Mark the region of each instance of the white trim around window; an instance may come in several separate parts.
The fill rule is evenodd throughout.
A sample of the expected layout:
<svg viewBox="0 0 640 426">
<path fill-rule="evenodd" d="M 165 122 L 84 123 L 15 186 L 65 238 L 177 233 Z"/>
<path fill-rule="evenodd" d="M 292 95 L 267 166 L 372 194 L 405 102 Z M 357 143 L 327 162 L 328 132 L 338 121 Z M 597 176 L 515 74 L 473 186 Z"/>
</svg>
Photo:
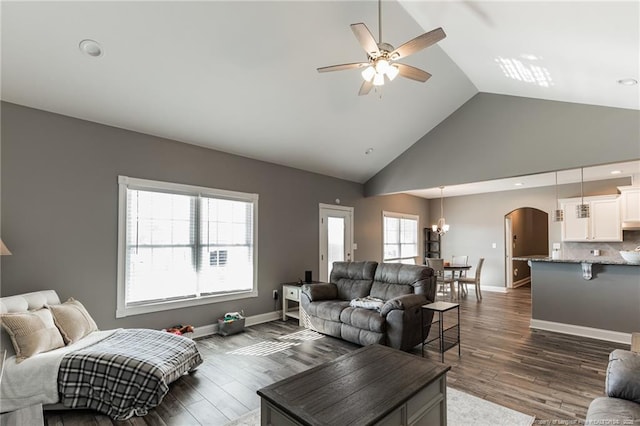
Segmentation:
<svg viewBox="0 0 640 426">
<path fill-rule="evenodd" d="M 258 195 L 196 186 L 119 176 L 117 287 L 117 318 L 141 314 L 258 296 L 257 277 L 258 255 Z M 151 208 L 144 200 L 156 200 L 169 203 Z M 161 265 L 159 272 L 148 265 Z M 164 285 L 156 285 L 156 279 Z M 223 219 L 221 211 L 227 212 Z"/>
<path fill-rule="evenodd" d="M 395 212 L 382 211 L 382 256 L 383 262 L 394 263 L 402 263 L 415 264 L 419 249 L 418 231 L 419 225 L 419 216 L 415 215 Z"/>
</svg>

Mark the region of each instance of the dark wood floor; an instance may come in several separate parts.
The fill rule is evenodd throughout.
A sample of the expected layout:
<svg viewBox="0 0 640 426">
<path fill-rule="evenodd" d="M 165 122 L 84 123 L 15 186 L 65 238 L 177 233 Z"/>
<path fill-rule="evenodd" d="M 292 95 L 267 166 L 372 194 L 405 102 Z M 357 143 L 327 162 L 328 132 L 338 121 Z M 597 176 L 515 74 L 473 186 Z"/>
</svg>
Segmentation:
<svg viewBox="0 0 640 426">
<path fill-rule="evenodd" d="M 453 366 L 448 375 L 449 386 L 479 397 L 534 416 L 539 420 L 567 420 L 584 419 L 588 405 L 593 398 L 603 395 L 605 372 L 609 352 L 624 345 L 548 332 L 533 331 L 528 328 L 531 308 L 529 287 L 514 290 L 506 294 L 483 292 L 484 300 L 478 304 L 473 293 L 461 301 L 461 321 L 462 357 L 458 359 L 457 350 L 453 349 L 446 353 L 444 362 Z M 354 350 L 357 346 L 327 336 L 306 341 L 316 336 L 289 322 L 276 321 L 247 328 L 244 333 L 226 337 L 214 336 L 197 341 L 205 362 L 196 372 L 173 383 L 162 404 L 146 416 L 125 422 L 113 422 L 107 417 L 88 411 L 45 412 L 45 422 L 50 425 L 122 424 L 143 425 L 221 425 L 259 406 L 257 389 Z M 440 354 L 428 351 L 424 356 L 437 361 Z M 418 346 L 413 352 L 419 356 L 420 351 Z"/>
</svg>

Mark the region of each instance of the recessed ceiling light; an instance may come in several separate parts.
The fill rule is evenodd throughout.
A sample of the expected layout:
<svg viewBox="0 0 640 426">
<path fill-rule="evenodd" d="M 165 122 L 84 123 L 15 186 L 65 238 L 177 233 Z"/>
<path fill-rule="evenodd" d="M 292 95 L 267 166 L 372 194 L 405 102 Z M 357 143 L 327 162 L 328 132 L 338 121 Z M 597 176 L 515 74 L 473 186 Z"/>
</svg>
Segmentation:
<svg viewBox="0 0 640 426">
<path fill-rule="evenodd" d="M 533 54 L 528 54 L 524 53 L 526 54 L 521 54 L 520 57 L 527 60 L 531 60 L 532 61 L 541 59 L 541 58 Z"/>
<path fill-rule="evenodd" d="M 622 85 L 629 86 L 635 85 L 639 82 L 635 79 L 631 78 L 624 78 L 626 79 L 621 79 L 617 81 L 618 83 Z"/>
<path fill-rule="evenodd" d="M 613 170 L 609 173 L 613 175 L 620 174 L 623 172 L 621 170 Z"/>
<path fill-rule="evenodd" d="M 102 49 L 99 43 L 93 40 L 85 39 L 80 42 L 79 45 L 80 50 L 87 55 L 94 57 L 100 57 L 103 53 Z"/>
<path fill-rule="evenodd" d="M 517 186 L 523 186 L 523 183 L 522 182 L 518 182 L 513 185 Z"/>
<path fill-rule="evenodd" d="M 367 155 L 371 154 L 374 150 L 374 148 L 369 148 L 365 151 L 365 155 Z"/>
</svg>

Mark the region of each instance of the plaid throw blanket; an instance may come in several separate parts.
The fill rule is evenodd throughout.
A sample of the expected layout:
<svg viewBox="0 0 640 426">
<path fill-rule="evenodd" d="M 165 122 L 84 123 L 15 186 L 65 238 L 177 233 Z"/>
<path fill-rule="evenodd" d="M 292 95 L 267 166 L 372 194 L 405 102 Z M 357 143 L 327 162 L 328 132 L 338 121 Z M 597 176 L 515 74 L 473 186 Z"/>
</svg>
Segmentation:
<svg viewBox="0 0 640 426">
<path fill-rule="evenodd" d="M 187 338 L 164 332 L 146 329 L 122 329 L 102 341 L 64 356 L 58 374 L 58 387 L 61 401 L 64 406 L 72 408 L 90 408 L 105 414 L 116 420 L 125 420 L 135 415 L 140 416 L 146 415 L 150 409 L 158 405 L 169 390 L 168 384 L 203 362 L 194 342 Z"/>
</svg>

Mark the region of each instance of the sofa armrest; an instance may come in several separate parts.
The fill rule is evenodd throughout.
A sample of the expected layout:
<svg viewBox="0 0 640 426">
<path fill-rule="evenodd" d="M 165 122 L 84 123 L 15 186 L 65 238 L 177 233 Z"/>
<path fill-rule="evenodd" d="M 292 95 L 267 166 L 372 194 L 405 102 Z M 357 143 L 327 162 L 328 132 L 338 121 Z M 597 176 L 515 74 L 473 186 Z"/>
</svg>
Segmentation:
<svg viewBox="0 0 640 426">
<path fill-rule="evenodd" d="M 422 294 L 406 294 L 389 300 L 383 305 L 380 312 L 382 316 L 386 316 L 390 312 L 393 310 L 404 310 L 409 309 L 413 307 L 420 306 L 426 304 L 427 300 L 426 296 Z"/>
<path fill-rule="evenodd" d="M 625 350 L 616 349 L 610 354 L 605 385 L 605 390 L 608 396 L 623 399 L 640 403 L 640 354 Z"/>
<path fill-rule="evenodd" d="M 309 301 L 327 300 L 338 299 L 338 290 L 336 285 L 332 283 L 318 283 L 316 284 L 304 284 L 302 287 L 302 292 L 308 297 Z"/>
</svg>

